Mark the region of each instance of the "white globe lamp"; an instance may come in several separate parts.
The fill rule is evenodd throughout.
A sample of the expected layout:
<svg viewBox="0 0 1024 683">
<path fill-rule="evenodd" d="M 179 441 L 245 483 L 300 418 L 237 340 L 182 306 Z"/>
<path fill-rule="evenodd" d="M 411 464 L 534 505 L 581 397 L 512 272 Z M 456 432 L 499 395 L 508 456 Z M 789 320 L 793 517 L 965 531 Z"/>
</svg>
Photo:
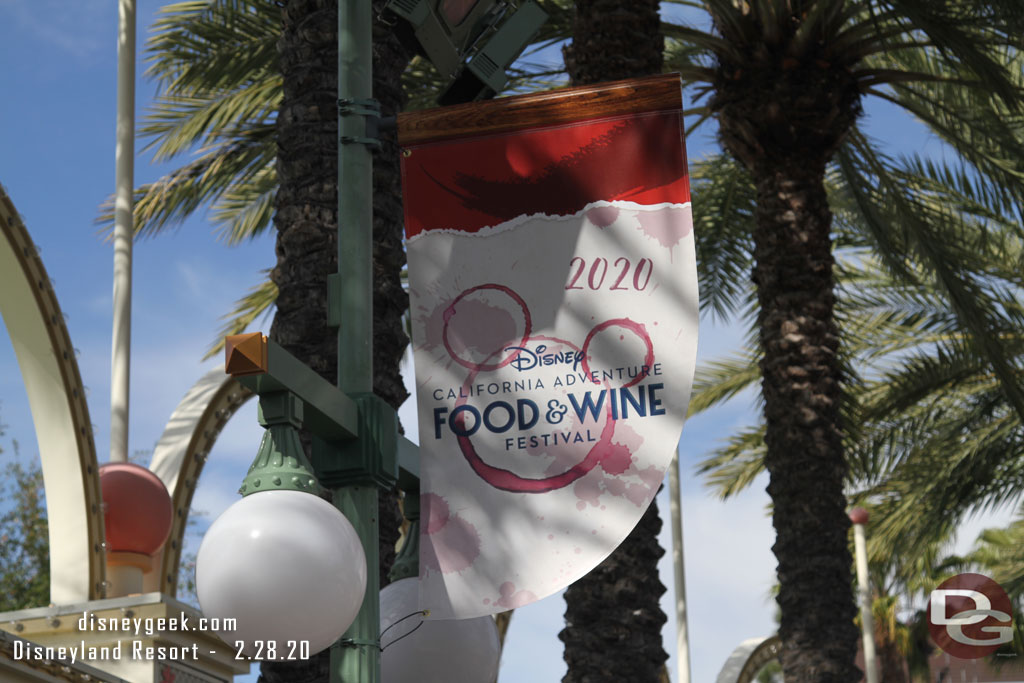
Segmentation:
<svg viewBox="0 0 1024 683">
<path fill-rule="evenodd" d="M 245 655 L 262 659 L 296 658 L 308 640 L 308 655 L 326 649 L 346 631 L 355 618 L 365 594 L 367 569 L 364 552 L 353 526 L 335 507 L 312 493 L 293 490 L 270 490 L 249 494 L 229 507 L 210 527 L 203 539 L 196 560 L 196 591 L 204 616 L 237 619 L 237 629 L 218 632 L 230 646 L 240 647 Z"/>
<path fill-rule="evenodd" d="M 500 653 L 500 647 L 497 627 L 492 617 L 488 616 L 458 620 L 424 620 L 418 612 L 418 579 L 405 578 L 386 586 L 380 594 L 381 628 L 381 661 L 382 683 L 493 683 L 497 676 Z"/>
</svg>

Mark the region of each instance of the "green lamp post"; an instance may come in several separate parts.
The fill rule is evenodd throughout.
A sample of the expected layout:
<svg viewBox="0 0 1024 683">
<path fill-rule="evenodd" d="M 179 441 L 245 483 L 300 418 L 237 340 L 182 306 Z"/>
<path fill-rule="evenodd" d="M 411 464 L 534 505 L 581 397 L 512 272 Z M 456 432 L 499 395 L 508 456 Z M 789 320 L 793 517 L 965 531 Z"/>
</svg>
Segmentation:
<svg viewBox="0 0 1024 683">
<path fill-rule="evenodd" d="M 372 392 L 372 147 L 378 146 L 380 108 L 372 98 L 371 0 L 341 0 L 338 15 L 338 272 L 328 280 L 328 323 L 338 329 L 338 385 L 332 385 L 260 332 L 226 338 L 226 371 L 259 395 L 260 423 L 268 430 L 240 490 L 245 514 L 257 516 L 263 504 L 280 506 L 266 517 L 285 517 L 298 507 L 324 527 L 323 534 L 336 539 L 338 547 L 323 550 L 336 563 L 352 563 L 345 587 L 366 586 L 356 597 L 357 611 L 341 638 L 331 646 L 331 683 L 379 683 L 381 679 L 377 509 L 380 489 L 400 488 L 406 493 L 405 514 L 410 523 L 407 540 L 390 575 L 396 579 L 417 576 L 419 498 L 418 448 L 399 434 L 396 412 Z M 387 6 L 405 33 L 414 36 L 423 52 L 453 80 L 442 99 L 446 104 L 488 97 L 505 86 L 504 73 L 547 16 L 531 1 L 482 0 L 470 4 L 448 0 L 394 0 Z M 206 591 L 213 597 L 236 596 L 235 603 L 220 607 L 220 617 L 264 601 L 261 618 L 272 620 L 295 606 L 284 588 L 248 595 L 246 582 L 221 578 Z M 324 611 L 323 623 L 295 625 L 287 640 L 301 640 L 301 629 L 316 626 L 317 636 L 339 626 L 330 616 L 348 609 L 340 596 L 339 607 Z M 317 557 L 305 567 L 282 565 L 280 584 L 294 584 L 304 575 L 315 575 L 325 558 Z M 269 542 L 261 546 L 262 532 L 240 534 L 234 529 L 219 538 L 246 538 L 245 552 L 275 552 Z M 311 457 L 307 460 L 297 434 L 300 427 L 313 434 Z M 204 551 L 202 547 L 197 562 L 198 593 L 203 605 Z M 338 515 L 326 510 L 318 493 L 328 488 Z M 288 643 L 275 643 L 278 659 L 287 654 Z M 216 543 L 210 542 L 207 556 L 216 557 Z M 329 590 L 340 593 L 343 585 L 335 582 Z M 243 518 L 229 509 L 223 517 Z M 231 573 L 209 571 L 209 575 L 227 576 Z M 359 543 L 347 545 L 350 533 Z"/>
<path fill-rule="evenodd" d="M 226 511 L 207 532 L 197 558 L 197 592 L 206 616 L 238 617 L 238 634 L 223 634 L 227 641 L 237 637 L 246 656 L 287 658 L 306 647 L 311 655 L 331 644 L 331 681 L 374 683 L 380 680 L 377 533 L 377 495 L 379 488 L 399 486 L 408 493 L 407 516 L 415 519 L 418 488 L 418 448 L 398 434 L 395 410 L 373 394 L 350 395 L 330 383 L 259 332 L 226 338 L 226 371 L 259 395 L 259 420 L 266 430 L 259 450 L 241 486 L 242 499 Z M 297 430 L 306 428 L 313 436 L 312 457 L 307 460 Z M 409 556 L 415 546 L 410 544 L 403 554 L 405 572 L 416 573 Z M 323 488 L 330 489 L 336 511 L 319 496 Z M 272 641 L 274 654 L 265 648 Z"/>
</svg>

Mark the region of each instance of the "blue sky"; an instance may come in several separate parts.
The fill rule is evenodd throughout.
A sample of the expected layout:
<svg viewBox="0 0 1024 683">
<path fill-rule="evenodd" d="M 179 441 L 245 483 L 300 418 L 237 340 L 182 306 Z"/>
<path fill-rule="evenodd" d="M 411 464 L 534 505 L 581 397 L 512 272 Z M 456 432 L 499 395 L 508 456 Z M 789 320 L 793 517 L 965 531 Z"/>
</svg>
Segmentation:
<svg viewBox="0 0 1024 683">
<path fill-rule="evenodd" d="M 108 459 L 112 251 L 93 225 L 100 203 L 113 191 L 117 4 L 112 0 L 0 0 L 0 178 L 39 247 L 67 321 L 84 381 L 100 460 Z M 200 360 L 233 302 L 262 279 L 261 271 L 274 265 L 272 235 L 232 249 L 217 240 L 214 228 L 200 216 L 165 236 L 136 243 L 134 257 L 130 451 L 151 451 L 173 409 L 192 383 L 219 360 Z M 731 650 L 743 640 L 772 632 L 774 607 L 767 595 L 774 579 L 773 532 L 765 511 L 769 501 L 762 480 L 726 504 L 711 498 L 693 474 L 694 466 L 719 442 L 754 419 L 749 395 L 687 423 L 680 446 L 693 681 L 712 681 Z M 557 633 L 562 627 L 563 599 L 554 596 L 517 611 L 505 646 L 500 683 L 534 683 L 560 680 L 565 670 Z M 260 433 L 251 401 L 223 431 L 197 490 L 194 507 L 207 513 L 207 523 L 237 498 L 237 488 L 258 444 Z M 35 436 L 17 365 L 7 336 L 0 333 L 0 420 L 9 427 L 4 446 L 17 439 L 23 458 L 36 458 Z M 873 134 L 900 142 L 897 150 L 928 149 L 929 139 L 913 122 L 885 107 L 868 108 Z M 714 357 L 740 344 L 740 331 L 702 321 L 699 359 Z M 661 563 L 662 582 L 669 588 L 661 604 L 670 617 L 662 635 L 675 681 L 675 632 L 670 552 Z M 154 14 L 163 1 L 138 0 L 139 52 Z M 145 153 L 136 161 L 136 184 L 152 180 L 171 167 L 154 165 Z M 153 86 L 144 79 L 141 61 L 137 94 L 139 119 L 153 96 Z M 665 491 L 658 498 L 665 524 L 662 547 L 669 548 L 668 500 Z M 709 153 L 708 141 L 690 141 L 690 159 Z M 408 403 L 401 415 L 408 428 L 416 429 Z M 961 537 L 973 538 L 980 521 Z"/>
</svg>

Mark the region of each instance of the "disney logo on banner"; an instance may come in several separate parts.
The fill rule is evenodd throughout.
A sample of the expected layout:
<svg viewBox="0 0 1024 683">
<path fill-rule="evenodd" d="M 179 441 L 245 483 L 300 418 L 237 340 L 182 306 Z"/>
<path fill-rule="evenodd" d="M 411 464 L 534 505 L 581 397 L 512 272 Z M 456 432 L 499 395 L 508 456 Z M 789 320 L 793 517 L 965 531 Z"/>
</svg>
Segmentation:
<svg viewBox="0 0 1024 683">
<path fill-rule="evenodd" d="M 980 574 L 966 573 L 952 577 L 931 592 L 928 608 L 928 623 L 930 635 L 939 647 L 951 655 L 963 659 L 974 659 L 990 655 L 1002 645 L 1012 641 L 1012 605 L 1006 592 L 998 583 Z"/>
<path fill-rule="evenodd" d="M 584 353 L 580 351 L 563 351 L 556 353 L 545 353 L 548 347 L 544 345 L 537 345 L 533 351 L 525 347 L 508 347 L 503 350 L 516 352 L 509 364 L 520 372 L 530 370 L 539 366 L 564 365 L 572 364 L 573 371 L 577 370 L 584 357 Z"/>
</svg>

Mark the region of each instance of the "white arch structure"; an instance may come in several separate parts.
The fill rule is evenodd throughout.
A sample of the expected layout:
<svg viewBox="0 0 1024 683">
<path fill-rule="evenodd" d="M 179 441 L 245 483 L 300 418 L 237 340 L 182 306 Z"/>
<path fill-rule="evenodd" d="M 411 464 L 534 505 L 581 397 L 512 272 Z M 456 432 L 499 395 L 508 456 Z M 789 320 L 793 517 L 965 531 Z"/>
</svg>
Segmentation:
<svg viewBox="0 0 1024 683">
<path fill-rule="evenodd" d="M 175 410 L 154 450 L 150 468 L 163 482 L 171 495 L 174 513 L 172 531 L 164 547 L 159 578 L 159 591 L 172 596 L 176 595 L 178 569 L 191 501 L 202 469 L 223 426 L 253 394 L 236 380 L 224 373 L 223 366 L 219 366 L 203 376 L 186 394 Z"/>
<path fill-rule="evenodd" d="M 79 603 L 104 598 L 106 593 L 104 525 L 97 459 L 90 419 L 74 351 L 55 294 L 33 241 L 4 188 L 0 185 L 0 311 L 15 352 L 27 394 L 38 443 L 46 497 L 50 555 L 50 601 L 57 605 Z M 163 549 L 157 590 L 174 597 L 184 534 L 196 482 L 222 427 L 253 394 L 223 371 L 222 366 L 207 373 L 189 391 L 173 413 L 155 449 L 150 468 L 161 478 L 171 495 L 174 513 L 172 531 Z"/>
<path fill-rule="evenodd" d="M 90 419 L 74 351 L 55 294 L 35 246 L 6 191 L 0 185 L 0 309 L 19 364 L 36 433 L 46 496 L 50 557 L 50 601 L 55 604 L 69 604 L 102 598 L 105 593 L 104 529 L 97 461 Z"/>
<path fill-rule="evenodd" d="M 770 661 L 777 658 L 782 642 L 776 634 L 768 637 L 753 638 L 742 642 L 731 654 L 723 666 L 716 679 L 716 683 L 752 683 L 760 670 Z"/>
</svg>

